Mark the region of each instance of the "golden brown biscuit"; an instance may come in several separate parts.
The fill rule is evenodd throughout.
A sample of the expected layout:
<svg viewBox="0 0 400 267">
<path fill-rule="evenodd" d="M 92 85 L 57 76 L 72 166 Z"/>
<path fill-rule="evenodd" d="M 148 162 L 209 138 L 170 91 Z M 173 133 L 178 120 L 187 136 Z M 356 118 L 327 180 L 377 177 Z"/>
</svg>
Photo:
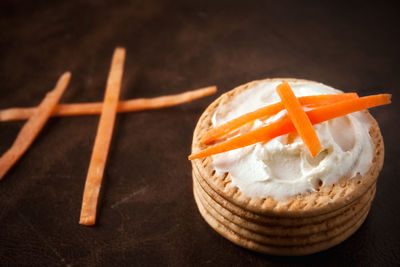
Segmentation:
<svg viewBox="0 0 400 267">
<path fill-rule="evenodd" d="M 375 193 L 376 181 L 383 164 L 384 152 L 383 142 L 378 125 L 371 115 L 365 111 L 371 123 L 370 135 L 374 145 L 374 154 L 372 163 L 369 170 L 364 176 L 348 177 L 342 177 L 336 184 L 319 187 L 318 191 L 294 196 L 280 202 L 270 196 L 263 198 L 254 198 L 246 196 L 236 187 L 232 186 L 229 172 L 219 177 L 211 166 L 212 157 L 208 157 L 192 161 L 193 173 L 193 187 L 195 199 L 201 214 L 208 223 L 220 234 L 238 245 L 261 252 L 277 255 L 301 255 L 313 253 L 329 248 L 343 241 L 358 229 L 366 217 Z M 268 79 L 259 81 L 254 81 L 238 87 L 222 95 L 207 108 L 200 118 L 194 132 L 192 147 L 192 154 L 208 147 L 200 142 L 200 136 L 212 126 L 211 117 L 219 106 L 224 105 L 231 100 L 233 96 L 264 81 L 305 81 L 294 79 Z"/>
</svg>

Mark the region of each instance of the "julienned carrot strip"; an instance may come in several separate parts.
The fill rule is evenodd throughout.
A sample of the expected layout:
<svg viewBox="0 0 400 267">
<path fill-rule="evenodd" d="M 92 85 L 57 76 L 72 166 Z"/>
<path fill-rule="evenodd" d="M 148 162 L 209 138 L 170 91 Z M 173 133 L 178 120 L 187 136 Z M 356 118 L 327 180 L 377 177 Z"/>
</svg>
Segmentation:
<svg viewBox="0 0 400 267">
<path fill-rule="evenodd" d="M 216 86 L 210 86 L 208 87 L 200 88 L 195 90 L 187 91 L 179 94 L 149 98 L 142 98 L 120 101 L 117 108 L 118 112 L 127 112 L 151 109 L 154 109 L 182 104 L 215 93 L 217 89 Z M 82 115 L 97 114 L 101 113 L 103 103 L 99 102 L 94 103 L 87 103 L 65 104 L 57 105 L 53 111 L 52 116 L 63 116 Z M 0 110 L 0 121 L 6 121 L 28 119 L 34 112 L 38 108 L 34 107 L 28 108 L 11 108 L 3 110 Z"/>
<path fill-rule="evenodd" d="M 316 132 L 298 100 L 297 99 L 288 82 L 284 82 L 277 86 L 276 90 L 281 99 L 284 106 L 298 133 L 307 147 L 308 147 L 310 153 L 314 157 L 323 149 L 320 143 Z"/>
<path fill-rule="evenodd" d="M 5 152 L 0 159 L 0 181 L 7 172 L 15 163 L 22 156 L 32 143 L 50 116 L 66 88 L 69 82 L 71 74 L 69 72 L 65 72 L 59 79 L 55 87 L 52 91 L 48 93 L 38 107 L 36 111 L 29 119 L 24 125 L 20 131 L 16 139 L 10 149 Z"/>
<path fill-rule="evenodd" d="M 201 137 L 201 142 L 207 144 L 219 138 L 224 136 L 230 132 L 242 126 L 247 123 L 251 122 L 259 118 L 266 118 L 271 116 L 279 112 L 284 109 L 284 105 L 280 102 L 260 108 L 252 112 L 247 113 L 224 124 L 208 131 Z M 349 99 L 357 98 L 359 96 L 355 93 L 345 93 L 347 94 L 327 95 L 316 95 L 299 97 L 298 99 L 301 105 L 305 106 L 324 105 L 333 103 L 344 100 Z"/>
<path fill-rule="evenodd" d="M 357 93 L 342 93 L 344 94 L 326 95 L 314 95 L 308 96 L 298 97 L 298 99 L 301 105 L 304 106 L 311 108 L 324 105 L 331 104 L 345 100 L 351 99 L 355 99 L 359 97 Z"/>
<path fill-rule="evenodd" d="M 192 100 L 204 97 L 213 94 L 217 91 L 217 86 L 210 86 L 208 87 L 200 88 L 196 90 L 189 91 L 178 94 L 158 97 L 148 99 L 144 98 L 134 99 L 126 101 L 122 101 L 118 106 L 118 112 L 125 112 L 141 110 L 150 109 L 155 109 L 172 106 L 192 101 Z"/>
<path fill-rule="evenodd" d="M 343 101 L 329 105 L 323 106 L 306 112 L 312 124 L 317 124 L 331 119 L 349 114 L 355 112 L 375 107 L 377 106 L 386 105 L 391 103 L 391 94 L 379 94 L 377 95 L 373 95 L 357 98 L 359 99 L 352 99 Z"/>
<path fill-rule="evenodd" d="M 192 160 L 208 156 L 225 152 L 250 145 L 260 142 L 267 141 L 281 135 L 295 131 L 295 129 L 289 118 L 286 116 L 280 120 L 263 127 L 257 129 L 253 131 L 243 134 L 231 139 L 208 148 L 197 153 L 193 154 L 189 156 L 189 160 Z"/>
<path fill-rule="evenodd" d="M 276 137 L 295 131 L 295 127 L 289 118 L 286 116 L 280 120 L 265 126 L 218 144 L 196 153 L 189 156 L 189 160 L 197 159 L 204 157 L 229 151 L 235 149 L 251 145 L 260 142 L 266 142 Z M 306 113 L 312 124 L 316 124 L 351 113 L 363 110 L 382 105 L 390 104 L 391 94 L 381 94 L 379 95 L 374 95 L 353 99 L 346 100 L 321 107 L 308 111 Z"/>
<path fill-rule="evenodd" d="M 125 55 L 125 48 L 116 48 L 114 53 L 106 87 L 105 96 L 97 132 L 85 185 L 81 212 L 79 224 L 90 226 L 95 224 L 98 199 L 103 175 L 112 135 L 116 114 L 123 72 Z"/>
</svg>

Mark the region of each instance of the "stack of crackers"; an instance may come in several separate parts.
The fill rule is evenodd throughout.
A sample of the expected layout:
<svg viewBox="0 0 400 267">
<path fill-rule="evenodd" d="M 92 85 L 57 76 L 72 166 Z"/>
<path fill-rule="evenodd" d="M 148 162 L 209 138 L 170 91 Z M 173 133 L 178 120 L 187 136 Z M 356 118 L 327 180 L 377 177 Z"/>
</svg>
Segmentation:
<svg viewBox="0 0 400 267">
<path fill-rule="evenodd" d="M 363 111 L 367 113 L 372 125 L 370 133 L 375 149 L 372 163 L 369 170 L 364 176 L 358 175 L 354 177 L 342 177 L 337 184 L 319 186 L 316 191 L 291 197 L 283 201 L 278 201 L 270 196 L 263 198 L 252 198 L 244 195 L 237 186 L 232 186 L 229 173 L 217 174 L 212 166 L 212 157 L 192 160 L 193 173 L 193 188 L 195 200 L 201 214 L 208 224 L 220 234 L 237 245 L 263 253 L 275 255 L 303 255 L 310 254 L 327 249 L 338 244 L 346 239 L 356 231 L 367 217 L 376 189 L 376 181 L 383 164 L 383 141 L 378 125 L 368 111 Z M 211 104 L 202 115 L 195 129 L 192 147 L 192 152 L 196 152 L 208 147 L 200 142 L 201 135 L 212 127 L 211 118 L 219 106 L 227 102 L 234 96 L 253 85 L 250 83 L 239 87 L 223 95 Z"/>
</svg>

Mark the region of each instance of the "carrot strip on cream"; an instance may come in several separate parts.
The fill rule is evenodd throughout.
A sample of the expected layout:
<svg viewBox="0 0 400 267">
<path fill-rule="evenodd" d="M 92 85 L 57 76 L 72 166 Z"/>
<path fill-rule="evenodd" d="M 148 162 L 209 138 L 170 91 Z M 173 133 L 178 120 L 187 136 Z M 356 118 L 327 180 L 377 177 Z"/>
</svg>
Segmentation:
<svg viewBox="0 0 400 267">
<path fill-rule="evenodd" d="M 276 90 L 281 99 L 284 106 L 287 111 L 289 117 L 292 121 L 298 133 L 308 148 L 310 153 L 314 157 L 323 149 L 318 138 L 317 134 L 310 121 L 310 120 L 304 111 L 302 107 L 291 88 L 288 82 L 284 82 L 277 86 Z"/>
<path fill-rule="evenodd" d="M 306 112 L 312 124 L 317 124 L 334 118 L 339 117 L 355 112 L 379 106 L 386 105 L 391 103 L 391 94 L 378 94 L 357 98 L 359 99 L 352 99 L 339 102 L 333 104 L 320 107 Z"/>
<path fill-rule="evenodd" d="M 295 129 L 289 118 L 286 116 L 281 119 L 281 120 L 247 133 L 245 133 L 236 137 L 215 145 L 205 149 L 197 153 L 190 155 L 188 159 L 192 160 L 225 152 L 243 147 L 257 143 L 270 140 L 278 136 L 295 131 Z"/>
<path fill-rule="evenodd" d="M 109 149 L 116 116 L 122 78 L 123 74 L 125 55 L 126 53 L 124 48 L 117 48 L 115 49 L 108 78 L 102 110 L 91 158 L 85 185 L 79 224 L 90 226 L 95 224 L 98 199 L 106 161 Z"/>
<path fill-rule="evenodd" d="M 246 133 L 200 151 L 189 156 L 188 159 L 192 160 L 225 152 L 235 149 L 251 145 L 260 142 L 265 142 L 282 135 L 295 131 L 296 129 L 287 115 L 280 120 L 250 132 Z M 314 109 L 306 112 L 306 113 L 312 124 L 317 124 L 328 120 L 355 112 L 391 103 L 391 94 L 380 94 L 346 100 L 320 107 Z"/>
<path fill-rule="evenodd" d="M 252 112 L 247 113 L 226 123 L 221 125 L 206 132 L 201 138 L 201 142 L 207 144 L 211 143 L 217 139 L 222 137 L 236 129 L 248 123 L 260 118 L 267 118 L 279 112 L 285 108 L 281 101 L 258 109 Z M 347 94 L 327 95 L 316 95 L 300 97 L 298 99 L 301 105 L 310 107 L 324 105 L 329 104 L 348 99 L 358 98 L 358 95 L 355 93 L 345 93 Z"/>
<path fill-rule="evenodd" d="M 201 88 L 194 90 L 188 91 L 178 94 L 163 96 L 152 98 L 141 98 L 122 101 L 118 102 L 117 112 L 128 112 L 152 109 L 156 109 L 166 107 L 173 106 L 189 102 L 215 93 L 217 90 L 217 86 L 210 86 L 208 87 Z M 100 114 L 101 112 L 103 103 L 99 102 L 87 103 L 63 104 L 57 105 L 51 115 L 54 116 L 62 116 L 85 115 Z M 28 119 L 29 117 L 33 115 L 37 108 L 35 107 L 31 107 L 27 108 L 12 108 L 0 110 L 0 121 L 7 121 Z"/>
<path fill-rule="evenodd" d="M 46 95 L 36 110 L 29 119 L 24 125 L 20 131 L 16 139 L 10 149 L 5 152 L 0 159 L 0 181 L 8 171 L 21 157 L 27 150 L 33 142 L 47 121 L 62 95 L 66 88 L 69 82 L 71 74 L 69 72 L 65 72 L 59 79 L 54 89 Z"/>
</svg>

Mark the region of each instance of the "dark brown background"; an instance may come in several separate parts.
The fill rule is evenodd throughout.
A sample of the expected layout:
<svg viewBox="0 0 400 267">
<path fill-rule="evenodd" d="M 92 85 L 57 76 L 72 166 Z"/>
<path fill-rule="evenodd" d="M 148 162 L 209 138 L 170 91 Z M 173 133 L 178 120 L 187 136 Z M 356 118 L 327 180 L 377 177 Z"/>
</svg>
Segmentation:
<svg viewBox="0 0 400 267">
<path fill-rule="evenodd" d="M 375 109 L 373 113 L 380 124 L 385 142 L 385 163 L 379 179 L 377 194 L 370 213 L 362 227 L 345 242 L 327 251 L 306 257 L 275 257 L 262 255 L 238 247 L 221 237 L 205 223 L 199 214 L 192 197 L 191 168 L 188 159 L 193 129 L 202 111 L 217 95 L 176 107 L 118 115 L 101 194 L 97 227 L 86 227 L 78 225 L 82 193 L 98 120 L 97 116 L 55 118 L 50 120 L 29 150 L 0 183 L 0 265 L 120 266 L 124 265 L 215 266 L 247 265 L 251 266 L 304 264 L 386 266 L 400 264 L 400 186 L 399 167 L 400 163 L 398 86 L 399 82 L 399 11 L 394 4 L 354 2 L 322 4 L 318 1 L 266 1 L 109 1 L 30 1 L 0 1 L 0 108 L 37 105 L 54 84 L 61 73 L 67 70 L 72 71 L 72 80 L 61 102 L 102 101 L 113 49 L 118 45 L 127 47 L 127 56 L 121 98 L 149 97 L 179 92 L 215 84 L 219 87 L 219 94 L 248 81 L 270 77 L 290 77 L 311 79 L 348 91 L 356 91 L 361 95 L 386 92 L 394 94 L 392 105 Z M 10 146 L 24 122 L 2 122 L 0 126 L 0 154 Z"/>
</svg>

